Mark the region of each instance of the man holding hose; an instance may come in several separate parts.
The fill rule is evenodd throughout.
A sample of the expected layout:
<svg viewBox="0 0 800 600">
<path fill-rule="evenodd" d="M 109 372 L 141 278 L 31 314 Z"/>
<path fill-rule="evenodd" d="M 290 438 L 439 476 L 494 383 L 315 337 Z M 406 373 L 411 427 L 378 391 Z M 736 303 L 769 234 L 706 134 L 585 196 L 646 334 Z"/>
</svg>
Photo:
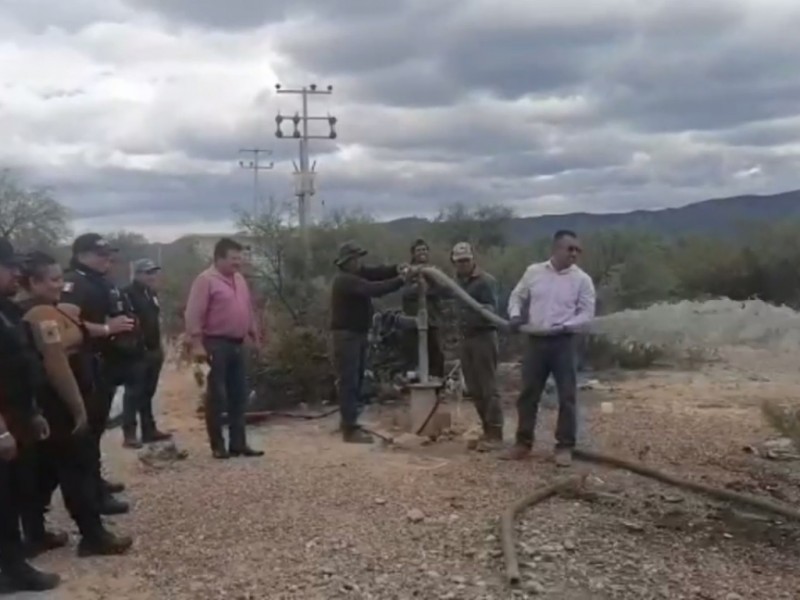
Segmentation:
<svg viewBox="0 0 800 600">
<path fill-rule="evenodd" d="M 503 415 L 496 383 L 496 374 L 498 359 L 498 340 L 496 324 L 467 304 L 460 302 L 458 315 L 459 327 L 461 335 L 460 356 L 462 371 L 483 427 L 483 434 L 478 443 L 481 448 L 489 449 L 503 442 Z M 457 281 L 460 287 L 483 308 L 493 313 L 497 312 L 498 301 L 496 280 L 477 265 L 471 245 L 466 242 L 459 242 L 452 248 L 451 260 L 455 268 Z"/>
<path fill-rule="evenodd" d="M 572 231 L 560 230 L 553 237 L 551 259 L 529 266 L 510 295 L 508 309 L 512 331 L 518 331 L 523 324 L 540 332 L 528 335 L 522 366 L 522 387 L 518 399 L 518 426 L 515 443 L 505 458 L 520 461 L 528 456 L 533 445 L 539 402 L 549 375 L 553 375 L 558 393 L 559 407 L 556 431 L 556 465 L 564 467 L 571 465 L 572 451 L 576 444 L 577 424 L 576 398 L 577 394 L 575 338 L 574 333 L 593 319 L 595 312 L 595 290 L 591 277 L 576 264 L 582 251 L 577 235 Z M 523 308 L 527 304 L 527 310 L 523 317 Z"/>
</svg>

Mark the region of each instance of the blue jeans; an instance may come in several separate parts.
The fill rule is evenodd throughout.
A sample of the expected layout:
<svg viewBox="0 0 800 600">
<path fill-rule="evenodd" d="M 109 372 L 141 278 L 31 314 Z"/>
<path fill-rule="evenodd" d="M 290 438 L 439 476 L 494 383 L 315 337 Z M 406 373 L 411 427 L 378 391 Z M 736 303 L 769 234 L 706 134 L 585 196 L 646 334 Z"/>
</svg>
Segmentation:
<svg viewBox="0 0 800 600">
<path fill-rule="evenodd" d="M 247 399 L 247 391 L 245 350 L 242 341 L 219 337 L 206 337 L 203 343 L 208 355 L 210 370 L 208 381 L 207 403 L 205 409 L 205 419 L 210 445 L 213 450 L 223 450 L 225 446 L 222 430 L 223 413 L 227 413 L 229 440 L 229 450 L 240 451 L 246 448 L 245 419 L 245 411 Z"/>
<path fill-rule="evenodd" d="M 367 334 L 340 330 L 332 333 L 334 365 L 337 379 L 337 394 L 340 407 L 341 427 L 344 432 L 352 431 L 358 428 L 358 418 L 361 406 L 361 391 L 363 383 L 368 345 Z"/>
</svg>

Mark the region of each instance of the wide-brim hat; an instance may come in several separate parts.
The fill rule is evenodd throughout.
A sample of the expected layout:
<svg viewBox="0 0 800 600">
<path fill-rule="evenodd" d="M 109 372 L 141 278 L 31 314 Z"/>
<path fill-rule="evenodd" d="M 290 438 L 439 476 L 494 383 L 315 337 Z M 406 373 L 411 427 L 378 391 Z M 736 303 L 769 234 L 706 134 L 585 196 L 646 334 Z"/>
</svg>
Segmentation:
<svg viewBox="0 0 800 600">
<path fill-rule="evenodd" d="M 337 256 L 333 263 L 337 266 L 341 266 L 352 259 L 362 257 L 367 255 L 367 251 L 354 241 L 349 241 L 344 243 L 339 247 Z"/>
</svg>

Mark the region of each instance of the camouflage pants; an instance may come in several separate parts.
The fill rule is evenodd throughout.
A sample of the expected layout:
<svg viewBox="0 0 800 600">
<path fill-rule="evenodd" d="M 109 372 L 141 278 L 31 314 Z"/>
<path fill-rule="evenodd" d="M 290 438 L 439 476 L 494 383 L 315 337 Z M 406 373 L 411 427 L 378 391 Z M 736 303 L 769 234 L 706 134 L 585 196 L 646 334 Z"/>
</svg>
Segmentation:
<svg viewBox="0 0 800 600">
<path fill-rule="evenodd" d="M 498 359 L 498 342 L 496 330 L 488 330 L 466 334 L 462 341 L 460 351 L 461 366 L 467 387 L 471 395 L 486 435 L 495 438 L 502 438 L 503 424 L 503 415 L 496 383 L 496 375 Z"/>
</svg>

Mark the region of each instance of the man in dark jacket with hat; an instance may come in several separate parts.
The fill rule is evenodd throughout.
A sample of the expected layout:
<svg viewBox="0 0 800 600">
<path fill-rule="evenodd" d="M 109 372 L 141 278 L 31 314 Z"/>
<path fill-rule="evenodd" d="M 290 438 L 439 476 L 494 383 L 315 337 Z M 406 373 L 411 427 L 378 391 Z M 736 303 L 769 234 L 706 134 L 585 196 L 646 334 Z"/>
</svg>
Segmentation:
<svg viewBox="0 0 800 600">
<path fill-rule="evenodd" d="M 130 448 L 139 448 L 145 443 L 164 441 L 170 439 L 172 435 L 160 431 L 156 426 L 152 406 L 152 401 L 155 394 L 164 360 L 161 337 L 160 320 L 160 306 L 157 292 L 158 278 L 161 267 L 149 259 L 140 259 L 133 263 L 134 281 L 123 291 L 129 301 L 140 326 L 144 348 L 143 355 L 132 369 L 132 375 L 126 383 L 125 390 L 123 414 L 123 446 Z M 137 436 L 137 416 L 141 430 L 141 441 Z"/>
<path fill-rule="evenodd" d="M 352 240 L 341 245 L 334 263 L 339 270 L 332 283 L 331 307 L 331 323 L 334 366 L 337 377 L 337 390 L 340 407 L 341 425 L 344 441 L 351 443 L 372 443 L 372 438 L 358 427 L 358 421 L 360 393 L 364 375 L 368 342 L 368 335 L 373 313 L 372 298 L 384 296 L 401 288 L 410 270 L 407 265 L 395 265 L 366 267 L 361 264 L 361 259 L 368 253 Z"/>
</svg>

